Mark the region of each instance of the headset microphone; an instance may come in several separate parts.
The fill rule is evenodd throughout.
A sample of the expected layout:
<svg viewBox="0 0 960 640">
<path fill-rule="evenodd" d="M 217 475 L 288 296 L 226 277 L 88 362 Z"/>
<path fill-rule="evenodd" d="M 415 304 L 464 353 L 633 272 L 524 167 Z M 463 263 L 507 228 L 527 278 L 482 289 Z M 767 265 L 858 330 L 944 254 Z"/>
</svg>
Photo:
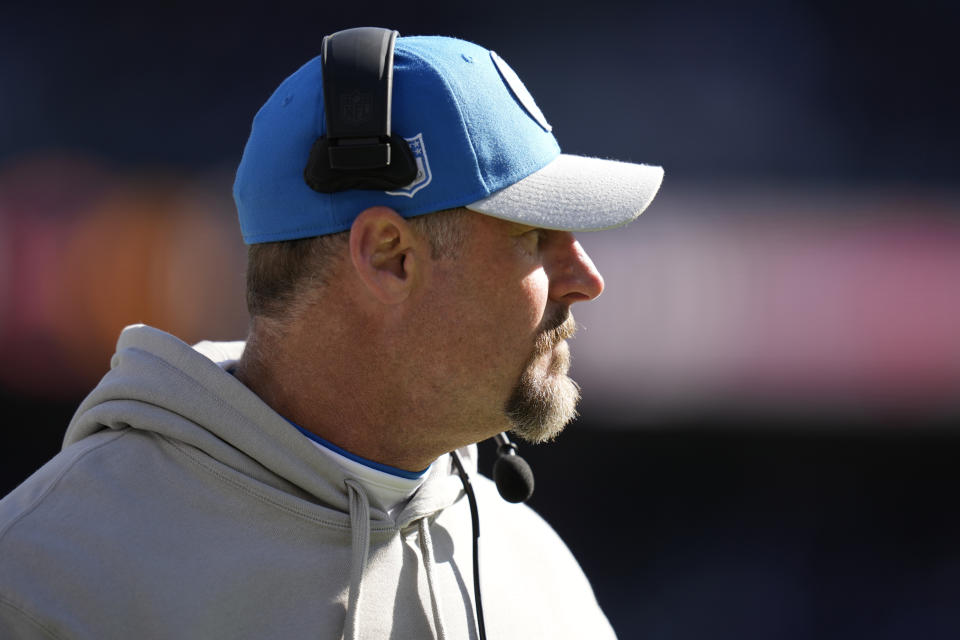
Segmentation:
<svg viewBox="0 0 960 640">
<path fill-rule="evenodd" d="M 517 454 L 517 448 L 503 432 L 493 437 L 498 445 L 497 456 L 493 468 L 493 477 L 500 495 L 507 501 L 513 503 L 525 502 L 532 496 L 534 489 L 534 479 L 532 471 L 526 460 Z"/>
<path fill-rule="evenodd" d="M 493 470 L 494 479 L 501 497 L 512 503 L 524 502 L 531 497 L 534 489 L 534 479 L 529 464 L 517 454 L 517 448 L 503 432 L 493 437 L 498 445 L 497 456 Z M 473 532 L 474 595 L 477 615 L 478 633 L 480 640 L 486 640 L 485 625 L 481 596 L 479 554 L 479 510 L 472 484 L 456 450 L 453 450 L 450 455 L 464 488 L 470 508 Z"/>
</svg>

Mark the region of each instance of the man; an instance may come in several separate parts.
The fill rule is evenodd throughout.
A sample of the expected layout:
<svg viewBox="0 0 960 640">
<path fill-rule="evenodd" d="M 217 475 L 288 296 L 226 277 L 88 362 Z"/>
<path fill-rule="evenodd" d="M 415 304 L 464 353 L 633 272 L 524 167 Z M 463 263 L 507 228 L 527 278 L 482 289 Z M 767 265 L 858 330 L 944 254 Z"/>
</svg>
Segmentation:
<svg viewBox="0 0 960 640">
<path fill-rule="evenodd" d="M 202 343 L 192 348 L 168 334 L 140 325 L 122 333 L 110 371 L 82 404 L 68 428 L 63 451 L 0 503 L 0 636 L 19 638 L 537 638 L 602 638 L 614 635 L 578 565 L 554 532 L 527 507 L 506 504 L 476 471 L 476 442 L 508 430 L 533 443 L 552 439 L 574 415 L 578 389 L 567 376 L 572 304 L 599 296 L 604 281 L 571 232 L 619 226 L 637 217 L 653 198 L 663 176 L 660 168 L 560 155 L 548 123 L 513 71 L 494 53 L 467 42 L 441 37 L 401 38 L 380 30 L 350 30 L 325 41 L 326 61 L 315 58 L 283 82 L 257 115 L 238 171 L 234 191 L 244 238 L 250 246 L 247 290 L 252 325 L 247 343 Z M 372 46 L 383 63 L 374 82 L 387 87 L 386 109 L 349 83 Z M 384 136 L 338 135 L 371 114 L 387 115 Z M 374 168 L 350 166 L 355 150 L 391 156 Z M 478 566 L 471 553 L 477 517 L 483 521 Z M 603 522 L 585 509 L 584 518 L 602 540 Z"/>
</svg>

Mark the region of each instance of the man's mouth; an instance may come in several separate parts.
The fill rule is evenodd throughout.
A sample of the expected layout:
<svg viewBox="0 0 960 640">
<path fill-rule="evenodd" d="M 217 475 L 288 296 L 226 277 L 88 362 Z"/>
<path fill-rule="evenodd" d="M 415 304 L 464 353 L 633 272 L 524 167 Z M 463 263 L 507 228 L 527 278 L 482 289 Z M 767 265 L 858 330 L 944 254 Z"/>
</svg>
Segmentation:
<svg viewBox="0 0 960 640">
<path fill-rule="evenodd" d="M 550 326 L 539 335 L 536 342 L 535 349 L 537 355 L 542 355 L 548 353 L 557 347 L 560 343 L 569 338 L 573 337 L 576 331 L 576 324 L 572 314 L 568 309 L 564 309 L 550 320 L 549 324 Z"/>
</svg>

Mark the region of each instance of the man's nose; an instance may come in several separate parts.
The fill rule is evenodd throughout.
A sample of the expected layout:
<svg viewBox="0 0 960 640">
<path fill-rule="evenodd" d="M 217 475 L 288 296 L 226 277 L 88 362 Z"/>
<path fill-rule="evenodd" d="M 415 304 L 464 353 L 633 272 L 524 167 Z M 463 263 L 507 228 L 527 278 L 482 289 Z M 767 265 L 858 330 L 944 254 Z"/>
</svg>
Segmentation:
<svg viewBox="0 0 960 640">
<path fill-rule="evenodd" d="M 569 305 L 576 302 L 592 300 L 602 293 L 604 286 L 604 280 L 589 256 L 572 234 L 568 232 L 552 232 L 557 234 L 550 243 L 549 259 L 545 267 L 550 280 L 550 299 Z"/>
</svg>

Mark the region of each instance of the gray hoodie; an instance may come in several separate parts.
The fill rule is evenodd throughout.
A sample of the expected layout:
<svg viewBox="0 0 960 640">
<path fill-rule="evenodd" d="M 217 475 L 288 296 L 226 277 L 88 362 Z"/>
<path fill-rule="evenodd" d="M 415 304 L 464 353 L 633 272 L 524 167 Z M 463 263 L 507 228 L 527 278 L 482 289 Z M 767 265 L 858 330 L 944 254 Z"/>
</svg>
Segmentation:
<svg viewBox="0 0 960 640">
<path fill-rule="evenodd" d="M 448 455 L 437 460 L 413 498 L 393 517 L 369 502 L 362 485 L 342 472 L 325 454 L 225 370 L 242 353 L 242 343 L 202 343 L 193 348 L 170 335 L 141 324 L 122 332 L 109 372 L 78 409 L 66 433 L 63 451 L 0 502 L 0 638 L 394 638 L 476 638 L 470 509 Z M 488 638 L 611 638 L 613 633 L 576 561 L 554 531 L 529 508 L 503 502 L 490 481 L 476 474 L 476 447 L 461 449 L 479 500 L 481 584 Z"/>
</svg>

